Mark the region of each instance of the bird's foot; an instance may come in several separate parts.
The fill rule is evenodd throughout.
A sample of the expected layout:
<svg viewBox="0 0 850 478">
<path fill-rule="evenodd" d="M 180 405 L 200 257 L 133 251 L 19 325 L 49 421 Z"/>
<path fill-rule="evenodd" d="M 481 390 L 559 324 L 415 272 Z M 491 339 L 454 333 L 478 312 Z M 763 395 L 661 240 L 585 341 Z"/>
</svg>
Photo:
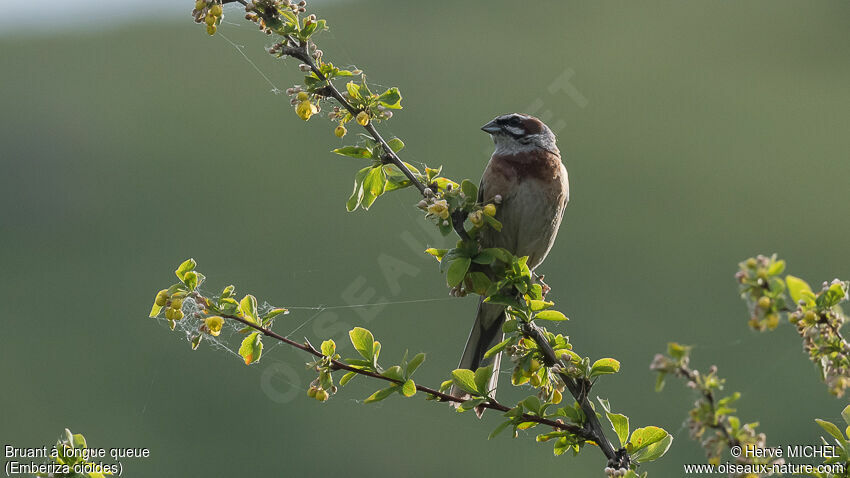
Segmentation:
<svg viewBox="0 0 850 478">
<path fill-rule="evenodd" d="M 544 298 L 551 291 L 551 287 L 548 286 L 544 281 L 544 275 L 540 275 L 536 277 L 537 282 L 541 285 L 542 289 L 542 294 Z"/>
</svg>

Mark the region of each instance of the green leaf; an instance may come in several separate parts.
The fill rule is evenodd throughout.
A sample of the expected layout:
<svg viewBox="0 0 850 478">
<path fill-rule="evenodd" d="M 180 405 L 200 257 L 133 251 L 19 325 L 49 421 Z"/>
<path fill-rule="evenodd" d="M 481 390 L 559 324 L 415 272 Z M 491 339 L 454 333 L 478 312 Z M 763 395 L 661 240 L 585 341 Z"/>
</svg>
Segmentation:
<svg viewBox="0 0 850 478">
<path fill-rule="evenodd" d="M 362 169 L 356 174 L 354 188 L 352 194 L 346 204 L 347 211 L 351 212 L 357 209 L 361 202 L 364 194 L 363 187 L 363 181 L 372 169 L 371 166 Z"/>
<path fill-rule="evenodd" d="M 202 275 L 194 271 L 187 271 L 184 276 L 183 282 L 189 290 L 195 290 L 198 286 L 200 284 Z"/>
<path fill-rule="evenodd" d="M 474 380 L 476 388 L 481 395 L 486 395 L 490 393 L 489 386 L 489 380 L 493 373 L 493 365 L 484 367 L 480 367 L 475 371 L 474 376 Z"/>
<path fill-rule="evenodd" d="M 677 361 L 680 361 L 689 355 L 692 346 L 685 346 L 671 341 L 668 345 L 668 353 L 671 357 Z"/>
<path fill-rule="evenodd" d="M 786 262 L 783 260 L 773 262 L 769 267 L 767 271 L 767 275 L 777 275 L 783 273 L 786 267 Z"/>
<path fill-rule="evenodd" d="M 387 141 L 387 143 L 391 150 L 395 153 L 397 153 L 403 149 L 405 145 L 403 141 L 400 139 L 396 137 L 394 137 Z"/>
<path fill-rule="evenodd" d="M 344 156 L 355 158 L 362 158 L 367 159 L 372 158 L 372 152 L 368 149 L 363 147 L 355 146 L 346 146 L 332 150 L 333 153 Z"/>
<path fill-rule="evenodd" d="M 495 346 L 490 349 L 485 353 L 484 358 L 487 359 L 495 355 L 503 350 L 514 338 L 509 338 L 504 340 Z"/>
<path fill-rule="evenodd" d="M 526 409 L 539 415 L 541 410 L 541 403 L 540 399 L 536 396 L 533 395 L 526 398 L 520 402 Z"/>
<path fill-rule="evenodd" d="M 850 425 L 850 405 L 846 406 L 848 407 L 845 407 L 841 414 L 844 420 L 847 425 Z"/>
<path fill-rule="evenodd" d="M 350 339 L 355 349 L 359 352 L 361 356 L 368 360 L 371 360 L 374 354 L 374 338 L 371 332 L 364 328 L 356 327 L 349 332 Z"/>
<path fill-rule="evenodd" d="M 154 303 L 152 306 L 151 311 L 149 315 L 150 318 L 157 318 L 163 308 L 163 306 L 159 306 Z"/>
<path fill-rule="evenodd" d="M 619 439 L 621 446 L 625 447 L 628 442 L 629 434 L 629 419 L 625 415 L 606 412 L 607 417 Z"/>
<path fill-rule="evenodd" d="M 612 358 L 604 358 L 598 360 L 592 365 L 590 377 L 592 378 L 596 376 L 607 374 L 613 374 L 618 372 L 620 368 L 620 362 Z"/>
<path fill-rule="evenodd" d="M 182 263 L 176 270 L 175 273 L 180 281 L 184 281 L 185 275 L 188 272 L 194 270 L 197 264 L 195 260 L 190 258 Z"/>
<path fill-rule="evenodd" d="M 343 376 L 339 381 L 340 386 L 344 386 L 352 379 L 357 375 L 357 373 L 352 371 L 350 371 L 343 375 Z"/>
<path fill-rule="evenodd" d="M 824 430 L 839 441 L 840 443 L 844 443 L 846 440 L 844 436 L 838 428 L 837 426 L 830 422 L 820 419 L 815 419 L 816 423 L 821 426 Z"/>
<path fill-rule="evenodd" d="M 486 295 L 488 289 L 490 288 L 491 282 L 487 275 L 482 272 L 470 272 L 468 276 L 471 282 L 473 292 L 482 296 Z"/>
<path fill-rule="evenodd" d="M 406 374 L 409 378 L 416 370 L 424 361 L 426 357 L 425 353 L 419 353 L 411 359 L 406 368 Z"/>
<path fill-rule="evenodd" d="M 331 356 L 335 354 L 336 346 L 334 340 L 325 340 L 321 345 L 321 351 L 323 355 L 327 356 Z"/>
<path fill-rule="evenodd" d="M 377 391 L 364 400 L 364 403 L 371 403 L 380 401 L 386 398 L 395 392 L 399 389 L 399 385 L 394 385 L 387 388 Z"/>
<path fill-rule="evenodd" d="M 416 386 L 413 380 L 409 379 L 402 385 L 402 394 L 406 397 L 411 397 L 416 394 Z"/>
<path fill-rule="evenodd" d="M 502 423 L 488 435 L 488 440 L 492 439 L 503 431 L 509 426 L 514 422 L 510 420 L 509 420 Z"/>
<path fill-rule="evenodd" d="M 506 264 L 512 263 L 514 256 L 508 250 L 501 248 L 486 248 L 480 252 L 490 254 L 500 261 Z"/>
<path fill-rule="evenodd" d="M 636 452 L 662 440 L 669 435 L 665 430 L 659 427 L 650 426 L 649 427 L 639 428 L 634 431 L 629 442 L 629 452 L 633 454 Z"/>
<path fill-rule="evenodd" d="M 453 382 L 460 388 L 466 392 L 471 394 L 480 395 L 476 387 L 475 374 L 473 371 L 466 369 L 457 369 L 452 372 Z"/>
<path fill-rule="evenodd" d="M 543 300 L 529 300 L 529 306 L 532 311 L 541 311 L 549 308 L 553 306 L 555 302 L 551 302 Z"/>
<path fill-rule="evenodd" d="M 802 299 L 806 299 L 813 295 L 811 288 L 805 281 L 789 274 L 786 278 L 786 282 L 790 296 L 795 303 L 799 302 Z"/>
<path fill-rule="evenodd" d="M 668 434 L 657 442 L 650 444 L 631 454 L 631 458 L 636 462 L 645 463 L 653 461 L 663 456 L 669 449 L 674 438 Z"/>
<path fill-rule="evenodd" d="M 384 370 L 381 374 L 382 376 L 398 381 L 402 381 L 404 379 L 401 367 L 396 365 Z"/>
<path fill-rule="evenodd" d="M 534 317 L 534 319 L 554 321 L 564 321 L 569 320 L 562 312 L 554 310 L 544 310 L 537 313 Z"/>
<path fill-rule="evenodd" d="M 448 249 L 429 248 L 425 250 L 426 253 L 431 255 L 437 259 L 438 261 L 442 261 L 443 258 L 448 251 Z"/>
<path fill-rule="evenodd" d="M 360 205 L 365 209 L 368 210 L 374 202 L 384 191 L 386 183 L 386 177 L 382 167 L 375 167 L 369 172 L 363 182 L 363 198 Z"/>
<path fill-rule="evenodd" d="M 248 294 L 241 300 L 239 306 L 239 310 L 248 321 L 253 323 L 257 325 L 261 325 L 257 314 L 257 302 L 256 298 L 252 295 Z"/>
<path fill-rule="evenodd" d="M 262 319 L 264 325 L 266 325 L 275 317 L 279 315 L 285 315 L 289 313 L 289 310 L 284 308 L 276 308 L 271 310 L 267 313 L 265 315 Z"/>
<path fill-rule="evenodd" d="M 356 102 L 362 99 L 360 92 L 360 85 L 359 85 L 353 81 L 351 81 L 346 84 L 346 88 L 350 99 Z"/>
<path fill-rule="evenodd" d="M 258 362 L 262 354 L 263 346 L 260 333 L 255 331 L 243 339 L 243 340 L 239 349 L 239 355 L 243 357 L 246 365 Z"/>
<path fill-rule="evenodd" d="M 447 283 L 449 287 L 454 287 L 462 282 L 471 263 L 471 259 L 467 257 L 462 257 L 451 262 L 447 272 Z"/>
<path fill-rule="evenodd" d="M 474 202 L 477 198 L 478 194 L 478 187 L 472 182 L 465 178 L 461 183 L 461 190 L 467 198 L 471 198 Z"/>
<path fill-rule="evenodd" d="M 400 109 L 403 107 L 399 104 L 402 98 L 399 91 L 397 87 L 392 87 L 387 90 L 378 97 L 378 102 L 382 105 L 387 108 L 394 109 Z"/>
</svg>

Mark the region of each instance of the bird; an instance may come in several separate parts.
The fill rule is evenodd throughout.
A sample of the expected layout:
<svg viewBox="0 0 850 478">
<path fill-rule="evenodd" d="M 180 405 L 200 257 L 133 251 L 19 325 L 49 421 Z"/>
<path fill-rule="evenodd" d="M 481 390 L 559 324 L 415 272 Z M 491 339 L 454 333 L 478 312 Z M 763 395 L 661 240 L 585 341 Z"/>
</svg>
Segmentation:
<svg viewBox="0 0 850 478">
<path fill-rule="evenodd" d="M 498 203 L 495 218 L 502 223 L 501 231 L 486 227 L 478 236 L 482 248 L 504 248 L 518 257 L 528 256 L 527 265 L 533 271 L 543 262 L 553 245 L 561 224 L 564 212 L 569 200 L 569 183 L 567 171 L 556 143 L 556 138 L 551 129 L 539 119 L 528 114 L 515 113 L 498 116 L 480 128 L 493 139 L 495 148 L 480 181 L 478 200 L 480 204 Z M 492 364 L 493 370 L 488 386 L 489 396 L 493 399 L 498 379 L 501 354 L 484 359 L 485 353 L 503 340 L 502 325 L 506 319 L 505 306 L 484 302 L 482 297 L 479 303 L 475 320 L 465 346 L 458 368 L 473 370 Z M 450 393 L 454 396 L 469 397 L 454 386 Z M 485 409 L 478 407 L 476 413 L 480 419 Z"/>
</svg>

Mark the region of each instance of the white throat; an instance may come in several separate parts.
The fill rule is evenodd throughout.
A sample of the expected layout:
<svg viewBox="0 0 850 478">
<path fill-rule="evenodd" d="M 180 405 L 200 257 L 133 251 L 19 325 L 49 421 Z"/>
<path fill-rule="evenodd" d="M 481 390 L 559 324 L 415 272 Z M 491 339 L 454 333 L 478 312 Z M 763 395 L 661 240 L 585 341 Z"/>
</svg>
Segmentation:
<svg viewBox="0 0 850 478">
<path fill-rule="evenodd" d="M 490 136 L 492 136 L 495 146 L 494 154 L 506 155 L 510 155 L 527 152 L 539 149 L 544 149 L 556 154 L 560 154 L 552 135 L 544 134 L 539 134 L 528 137 L 526 141 L 520 141 L 511 136 L 502 134 L 495 134 Z"/>
</svg>

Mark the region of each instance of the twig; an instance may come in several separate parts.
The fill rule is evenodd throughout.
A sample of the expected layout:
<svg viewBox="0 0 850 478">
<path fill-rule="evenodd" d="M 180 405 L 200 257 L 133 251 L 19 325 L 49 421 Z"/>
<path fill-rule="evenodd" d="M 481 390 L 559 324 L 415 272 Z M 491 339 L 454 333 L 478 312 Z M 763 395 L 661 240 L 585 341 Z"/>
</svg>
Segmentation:
<svg viewBox="0 0 850 478">
<path fill-rule="evenodd" d="M 732 435 L 724 418 L 711 425 L 712 427 L 721 432 L 730 447 L 740 446 L 740 442 L 732 436 Z M 684 364 L 677 369 L 677 374 L 687 379 L 696 384 L 698 384 L 698 377 L 694 370 L 691 369 Z M 715 415 L 716 410 L 715 399 L 713 392 L 707 388 L 701 386 L 700 391 L 707 401 L 711 409 L 713 415 Z"/>
<path fill-rule="evenodd" d="M 307 341 L 303 344 L 285 337 L 265 327 L 256 324 L 238 316 L 223 314 L 222 317 L 236 321 L 269 337 L 313 355 L 318 358 L 324 358 L 324 355 Z M 524 421 L 533 422 L 548 426 L 574 434 L 586 439 L 595 439 L 583 428 L 578 426 L 528 414 L 521 414 Z M 402 386 L 404 382 L 371 371 L 358 368 L 338 360 L 330 359 L 331 365 L 334 370 L 343 370 L 389 382 Z M 420 385 L 416 385 L 417 390 L 445 401 L 463 403 L 466 399 L 453 396 L 432 388 Z M 492 399 L 478 406 L 503 412 L 511 411 L 511 408 Z M 206 299 L 196 294 L 195 299 L 202 307 L 206 306 Z"/>
</svg>

